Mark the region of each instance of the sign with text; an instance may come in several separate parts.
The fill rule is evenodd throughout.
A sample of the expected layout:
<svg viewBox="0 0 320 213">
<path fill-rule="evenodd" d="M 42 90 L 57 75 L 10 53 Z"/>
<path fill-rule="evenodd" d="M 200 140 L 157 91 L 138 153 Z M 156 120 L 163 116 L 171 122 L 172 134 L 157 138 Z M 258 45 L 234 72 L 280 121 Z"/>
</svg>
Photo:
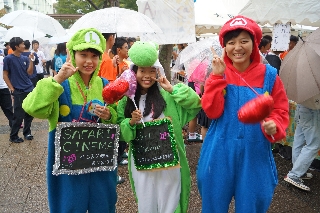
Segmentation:
<svg viewBox="0 0 320 213">
<path fill-rule="evenodd" d="M 193 0 L 137 0 L 136 3 L 138 6 L 138 12 L 142 13 L 149 17 L 155 23 L 160 27 L 163 33 L 159 34 L 151 33 L 146 33 L 140 36 L 140 41 L 152 41 L 158 44 L 171 44 L 190 43 L 196 41 L 195 32 L 195 25 L 194 4 Z"/>
<path fill-rule="evenodd" d="M 275 24 L 273 28 L 273 37 L 272 41 L 271 48 L 273 51 L 284 51 L 288 50 L 290 39 L 291 32 L 291 28 L 290 23 L 286 23 L 288 24 Z"/>
<path fill-rule="evenodd" d="M 117 161 L 118 145 L 120 130 L 119 125 L 113 124 L 92 123 L 80 122 L 64 122 L 57 125 L 55 137 L 55 163 L 53 167 L 53 175 L 66 174 L 72 175 L 77 174 L 83 174 L 98 171 L 113 171 L 117 166 Z"/>
<path fill-rule="evenodd" d="M 145 122 L 145 127 L 141 124 L 137 124 L 136 131 L 136 137 L 131 143 L 132 151 L 136 168 L 139 170 L 153 169 L 168 168 L 177 166 L 179 163 L 179 159 L 173 128 L 172 122 L 168 117 L 163 119 L 156 120 L 149 122 Z"/>
</svg>

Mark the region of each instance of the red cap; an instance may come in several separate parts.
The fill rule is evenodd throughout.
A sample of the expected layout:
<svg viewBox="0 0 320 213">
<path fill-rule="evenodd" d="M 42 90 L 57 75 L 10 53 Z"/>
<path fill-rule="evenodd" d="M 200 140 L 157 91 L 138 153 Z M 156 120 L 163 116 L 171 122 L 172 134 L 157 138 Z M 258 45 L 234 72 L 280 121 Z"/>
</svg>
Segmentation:
<svg viewBox="0 0 320 213">
<path fill-rule="evenodd" d="M 262 37 L 262 33 L 261 29 L 257 23 L 251 19 L 244 16 L 243 16 L 240 15 L 236 16 L 225 23 L 220 31 L 219 36 L 219 40 L 222 47 L 224 47 L 223 42 L 223 38 L 227 32 L 232 31 L 238 29 L 242 29 L 247 31 L 254 36 L 254 38 L 255 42 L 258 46 L 260 42 Z"/>
</svg>

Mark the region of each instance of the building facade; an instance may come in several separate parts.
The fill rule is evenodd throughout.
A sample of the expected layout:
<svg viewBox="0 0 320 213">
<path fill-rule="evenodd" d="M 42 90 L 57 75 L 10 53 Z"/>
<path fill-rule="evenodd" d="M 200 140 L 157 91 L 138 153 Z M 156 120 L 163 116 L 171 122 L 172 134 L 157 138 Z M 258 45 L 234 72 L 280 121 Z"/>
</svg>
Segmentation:
<svg viewBox="0 0 320 213">
<path fill-rule="evenodd" d="M 1 1 L 0 2 L 0 9 L 3 8 L 5 9 L 6 13 L 9 13 L 13 11 L 20 10 L 31 10 L 40 12 L 46 14 L 50 14 L 54 13 L 53 0 L 3 0 Z"/>
</svg>

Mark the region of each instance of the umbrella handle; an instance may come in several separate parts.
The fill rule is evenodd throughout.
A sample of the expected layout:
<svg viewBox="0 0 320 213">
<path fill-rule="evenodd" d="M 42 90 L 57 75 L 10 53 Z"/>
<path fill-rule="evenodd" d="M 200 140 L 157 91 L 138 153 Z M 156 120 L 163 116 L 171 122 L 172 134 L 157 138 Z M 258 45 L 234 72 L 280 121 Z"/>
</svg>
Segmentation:
<svg viewBox="0 0 320 213">
<path fill-rule="evenodd" d="M 136 108 L 137 110 L 138 108 L 134 100 L 132 100 Z M 142 118 L 141 119 L 140 121 L 142 122 L 142 123 L 145 128 L 145 124 Z"/>
</svg>

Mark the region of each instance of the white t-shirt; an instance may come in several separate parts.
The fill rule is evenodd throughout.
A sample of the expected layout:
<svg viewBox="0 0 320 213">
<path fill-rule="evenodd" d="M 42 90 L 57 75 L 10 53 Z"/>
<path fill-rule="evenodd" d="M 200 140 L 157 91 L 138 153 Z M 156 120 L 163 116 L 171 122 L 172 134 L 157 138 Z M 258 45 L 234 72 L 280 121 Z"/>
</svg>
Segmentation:
<svg viewBox="0 0 320 213">
<path fill-rule="evenodd" d="M 46 60 L 46 58 L 43 52 L 39 50 L 36 52 L 36 53 L 38 57 L 39 61 L 39 64 L 34 66 L 36 67 L 36 69 L 38 74 L 43 73 L 44 69 L 43 71 L 43 64 L 42 60 Z M 31 52 L 35 52 L 33 49 Z"/>
<path fill-rule="evenodd" d="M 8 88 L 3 78 L 3 58 L 5 57 L 1 56 L 0 57 L 0 89 Z"/>
</svg>

